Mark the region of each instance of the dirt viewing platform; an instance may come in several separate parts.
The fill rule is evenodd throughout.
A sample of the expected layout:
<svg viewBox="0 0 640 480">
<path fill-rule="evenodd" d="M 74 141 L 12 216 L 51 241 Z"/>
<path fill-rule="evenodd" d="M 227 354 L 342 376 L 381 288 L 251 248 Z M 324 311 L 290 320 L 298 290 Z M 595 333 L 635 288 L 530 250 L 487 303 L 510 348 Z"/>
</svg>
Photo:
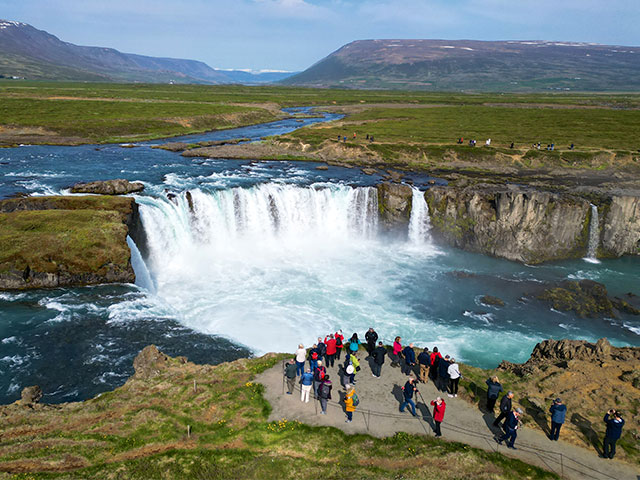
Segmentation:
<svg viewBox="0 0 640 480">
<path fill-rule="evenodd" d="M 326 416 L 321 414 L 321 407 L 311 390 L 309 403 L 301 402 L 299 376 L 296 380 L 296 389 L 292 395 L 287 394 L 283 373 L 284 361 L 256 377 L 256 381 L 265 386 L 265 397 L 273 407 L 269 421 L 296 420 L 313 426 L 329 426 L 341 429 L 348 434 L 366 434 L 378 437 L 389 437 L 401 432 L 419 435 L 434 436 L 434 424 L 430 402 L 440 395 L 446 403 L 446 411 L 442 425 L 442 440 L 459 442 L 491 452 L 497 452 L 540 467 L 568 479 L 637 480 L 640 470 L 620 461 L 604 459 L 595 449 L 589 450 L 563 441 L 562 433 L 559 441 L 553 442 L 543 433 L 526 426 L 519 428 L 514 450 L 498 444 L 496 440 L 502 433 L 501 428 L 495 428 L 492 424 L 497 415 L 480 409 L 466 399 L 462 388 L 457 398 L 450 398 L 446 392 L 438 391 L 431 379 L 426 383 L 417 383 L 418 394 L 414 395 L 417 416 L 413 417 L 408 406 L 403 412 L 398 411 L 403 399 L 402 388 L 409 377 L 397 366 L 392 367 L 389 359 L 385 360 L 380 378 L 374 377 L 371 370 L 372 359 L 362 347 L 358 353 L 361 369 L 356 375 L 355 389 L 360 401 L 353 415 L 353 422 L 345 423 L 344 399 L 345 391 L 341 384 L 339 372 L 341 361 L 326 369 L 333 386 Z M 421 445 L 417 443 L 414 448 L 421 449 Z"/>
</svg>

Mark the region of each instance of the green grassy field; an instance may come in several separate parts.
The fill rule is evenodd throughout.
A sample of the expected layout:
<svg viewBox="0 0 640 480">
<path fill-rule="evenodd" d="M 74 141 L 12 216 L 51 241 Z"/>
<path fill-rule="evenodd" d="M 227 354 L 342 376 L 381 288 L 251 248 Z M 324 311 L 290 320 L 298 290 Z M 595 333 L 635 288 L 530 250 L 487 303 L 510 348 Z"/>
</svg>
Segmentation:
<svg viewBox="0 0 640 480">
<path fill-rule="evenodd" d="M 271 407 L 262 395 L 264 387 L 252 381 L 254 375 L 279 363 L 284 356 L 273 355 L 266 358 L 239 361 L 215 366 L 186 364 L 177 359 L 158 362 L 152 369 L 158 373 L 133 378 L 123 387 L 83 403 L 62 405 L 58 408 L 14 409 L 1 426 L 0 467 L 0 478 L 27 479 L 207 479 L 285 479 L 289 478 L 418 479 L 553 479 L 556 475 L 499 454 L 482 451 L 463 444 L 401 433 L 389 438 L 381 439 L 363 435 L 347 435 L 338 429 L 327 427 L 313 427 L 291 420 L 267 421 Z"/>
</svg>

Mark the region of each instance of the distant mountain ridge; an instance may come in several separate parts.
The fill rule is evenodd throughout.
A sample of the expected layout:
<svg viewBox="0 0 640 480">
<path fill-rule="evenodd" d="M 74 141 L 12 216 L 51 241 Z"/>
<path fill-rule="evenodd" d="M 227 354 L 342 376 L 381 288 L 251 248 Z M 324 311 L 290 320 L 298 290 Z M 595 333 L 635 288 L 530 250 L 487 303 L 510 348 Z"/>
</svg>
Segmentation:
<svg viewBox="0 0 640 480">
<path fill-rule="evenodd" d="M 272 72 L 255 74 L 243 71 L 227 71 L 213 69 L 202 61 L 154 57 L 124 53 L 111 48 L 82 46 L 62 41 L 55 36 L 24 23 L 14 21 L 0 20 L 0 75 L 7 77 L 22 77 L 31 79 L 138 82 L 206 83 L 210 84 L 233 83 L 268 83 L 280 80 L 291 74 L 286 72 Z"/>
<path fill-rule="evenodd" d="M 611 46 L 588 43 L 539 41 L 484 41 L 462 40 L 391 40 L 363 40 L 349 43 L 302 72 L 283 80 L 283 84 L 320 87 L 366 88 L 388 88 L 438 90 L 514 91 L 542 90 L 640 91 L 640 47 Z"/>
</svg>

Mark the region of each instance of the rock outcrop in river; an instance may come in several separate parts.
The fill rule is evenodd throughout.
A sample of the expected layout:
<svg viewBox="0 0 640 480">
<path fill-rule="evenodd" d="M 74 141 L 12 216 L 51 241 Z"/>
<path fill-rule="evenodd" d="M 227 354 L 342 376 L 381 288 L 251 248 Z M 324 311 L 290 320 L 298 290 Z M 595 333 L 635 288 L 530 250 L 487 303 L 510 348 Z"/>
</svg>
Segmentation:
<svg viewBox="0 0 640 480">
<path fill-rule="evenodd" d="M 395 183 L 386 182 L 377 185 L 379 218 L 383 227 L 387 230 L 392 230 L 400 228 L 406 228 L 410 220 L 412 205 L 412 188 L 406 185 Z"/>
<path fill-rule="evenodd" d="M 135 281 L 135 276 L 131 263 L 131 253 L 126 240 L 127 234 L 140 243 L 143 232 L 139 220 L 138 207 L 133 198 L 94 196 L 72 196 L 68 197 L 31 197 L 5 200 L 0 202 L 0 289 L 19 289 L 48 288 L 106 283 L 130 283 Z"/>
<path fill-rule="evenodd" d="M 429 189 L 425 194 L 431 217 L 432 232 L 435 237 L 453 246 L 466 250 L 533 264 L 553 260 L 583 256 L 587 248 L 590 213 L 590 203 L 582 198 L 564 194 L 556 194 L 526 189 L 480 185 L 464 188 L 435 186 Z"/>
<path fill-rule="evenodd" d="M 76 183 L 71 189 L 71 193 L 84 193 L 104 195 L 122 195 L 139 192 L 144 189 L 144 185 L 139 182 L 130 182 L 124 179 L 113 179 L 115 180 L 96 181 L 85 183 Z"/>
</svg>

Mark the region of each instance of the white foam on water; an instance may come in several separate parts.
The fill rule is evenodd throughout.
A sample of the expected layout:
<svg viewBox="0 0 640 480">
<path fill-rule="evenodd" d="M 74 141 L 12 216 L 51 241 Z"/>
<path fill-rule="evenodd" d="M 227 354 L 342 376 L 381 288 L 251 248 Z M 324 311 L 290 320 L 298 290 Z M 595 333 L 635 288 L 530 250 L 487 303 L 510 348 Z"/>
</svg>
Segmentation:
<svg viewBox="0 0 640 480">
<path fill-rule="evenodd" d="M 623 327 L 627 329 L 637 335 L 640 335 L 640 326 L 635 325 L 631 325 L 627 323 L 623 322 Z"/>
<path fill-rule="evenodd" d="M 207 194 L 199 190 L 192 190 L 193 213 L 184 194 L 171 201 L 140 197 L 141 213 L 148 239 L 149 253 L 148 266 L 157 287 L 157 298 L 174 312 L 181 323 L 197 331 L 225 336 L 260 353 L 268 351 L 287 351 L 300 342 L 310 343 L 319 335 L 341 328 L 355 331 L 375 325 L 382 338 L 393 339 L 400 329 L 404 332 L 415 332 L 413 338 L 423 338 L 430 327 L 409 312 L 405 303 L 394 298 L 393 288 L 405 271 L 398 272 L 397 264 L 411 262 L 416 255 L 407 242 L 391 243 L 378 237 L 378 217 L 377 190 L 373 188 L 354 188 L 338 185 L 305 187 L 271 183 L 245 189 L 237 188 Z M 421 259 L 427 254 L 438 255 L 437 250 L 424 243 Z M 117 307 L 113 306 L 110 316 L 115 316 Z"/>
<path fill-rule="evenodd" d="M 126 240 L 131 252 L 131 262 L 135 275 L 135 284 L 152 293 L 155 293 L 155 284 L 154 284 L 149 271 L 135 242 L 127 234 Z"/>
<path fill-rule="evenodd" d="M 468 311 L 465 310 L 463 313 L 463 316 L 468 317 L 481 322 L 488 326 L 492 324 L 494 317 L 492 313 L 480 313 Z"/>
</svg>

